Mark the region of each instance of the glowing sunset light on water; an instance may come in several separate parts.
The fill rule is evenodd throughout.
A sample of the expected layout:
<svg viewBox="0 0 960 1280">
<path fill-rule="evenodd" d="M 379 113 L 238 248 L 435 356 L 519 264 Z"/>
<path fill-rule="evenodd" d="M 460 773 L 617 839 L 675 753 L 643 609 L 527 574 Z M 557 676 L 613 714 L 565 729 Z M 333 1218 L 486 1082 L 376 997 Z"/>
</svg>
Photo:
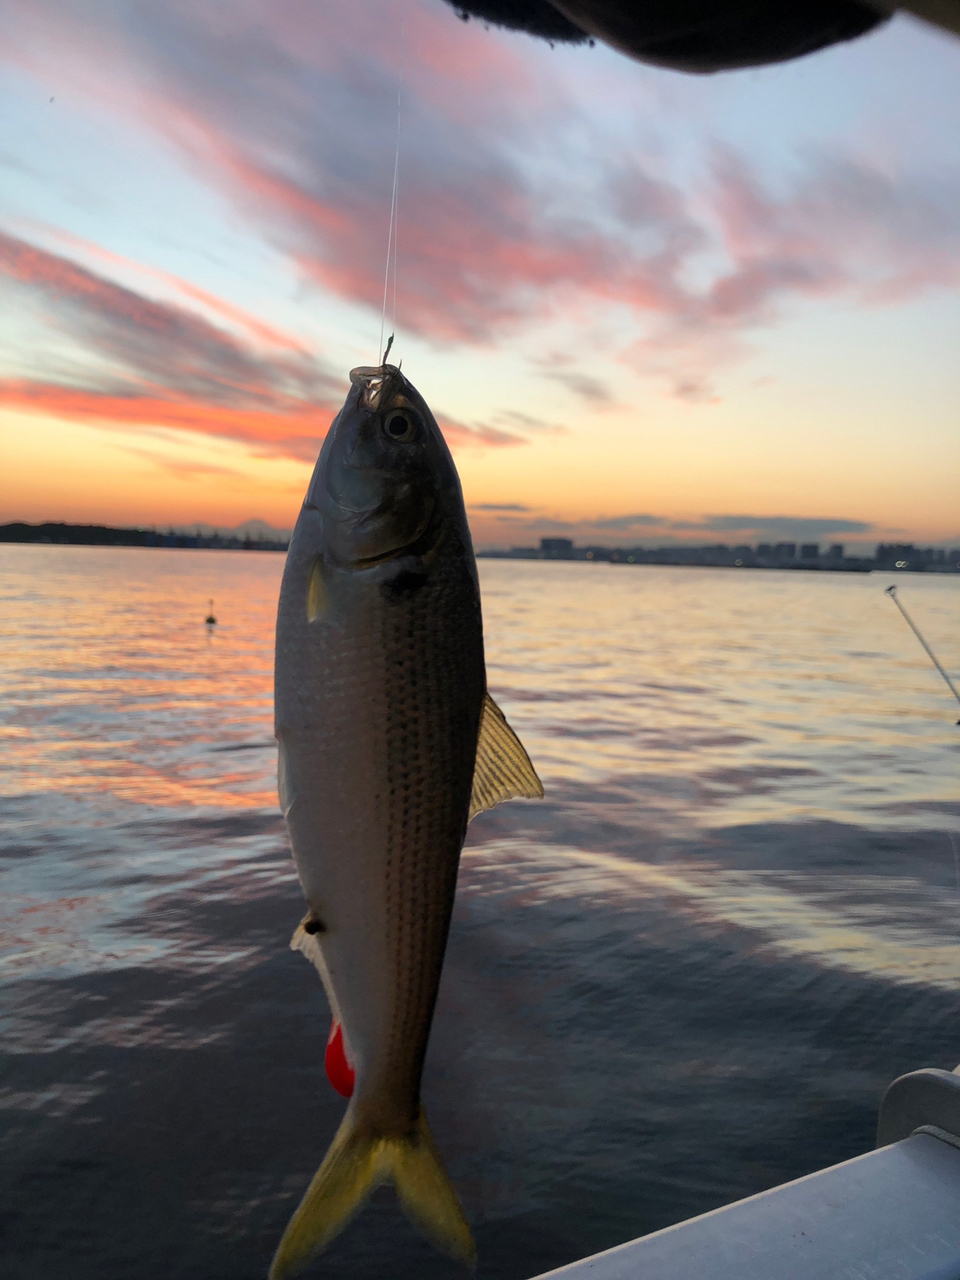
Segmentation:
<svg viewBox="0 0 960 1280">
<path fill-rule="evenodd" d="M 0 198 L 0 416 L 6 477 L 0 519 L 234 525 L 253 516 L 290 529 L 324 430 L 343 399 L 349 368 L 377 360 L 399 80 L 402 101 L 396 356 L 432 405 L 455 452 L 478 544 L 519 545 L 552 533 L 604 542 L 731 541 L 790 535 L 847 541 L 957 541 L 960 278 L 960 43 L 902 17 L 872 35 L 788 65 L 701 78 L 636 65 L 602 47 L 561 48 L 458 20 L 440 0 L 314 5 L 253 1 L 239 9 L 122 4 L 78 11 L 59 0 L 9 4 L 0 45 L 0 106 L 9 125 Z"/>
</svg>

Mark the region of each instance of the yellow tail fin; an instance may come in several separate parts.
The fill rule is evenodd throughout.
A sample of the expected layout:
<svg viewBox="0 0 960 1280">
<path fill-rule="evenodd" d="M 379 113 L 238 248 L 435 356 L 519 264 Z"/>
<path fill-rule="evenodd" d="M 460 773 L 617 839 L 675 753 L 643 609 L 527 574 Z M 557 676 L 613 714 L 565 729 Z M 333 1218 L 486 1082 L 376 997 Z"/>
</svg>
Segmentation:
<svg viewBox="0 0 960 1280">
<path fill-rule="evenodd" d="M 324 1159 L 286 1229 L 273 1260 L 267 1280 L 283 1280 L 295 1274 L 339 1233 L 373 1190 L 384 1181 L 394 1181 L 403 1207 L 440 1247 L 473 1266 L 476 1258 L 475 1245 L 454 1188 L 448 1179 L 421 1108 L 416 1132 L 404 1138 L 376 1136 L 358 1131 L 349 1109 Z"/>
</svg>

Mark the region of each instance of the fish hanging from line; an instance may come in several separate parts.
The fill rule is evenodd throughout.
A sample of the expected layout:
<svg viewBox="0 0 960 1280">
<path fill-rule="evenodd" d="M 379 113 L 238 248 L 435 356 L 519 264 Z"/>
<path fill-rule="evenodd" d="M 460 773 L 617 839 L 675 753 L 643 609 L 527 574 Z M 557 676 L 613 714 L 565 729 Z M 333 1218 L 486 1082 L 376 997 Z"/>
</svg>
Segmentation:
<svg viewBox="0 0 960 1280">
<path fill-rule="evenodd" d="M 530 759 L 487 691 L 477 573 L 457 471 L 431 411 L 399 369 L 387 364 L 352 370 L 351 389 L 323 444 L 289 548 L 280 596 L 276 656 L 276 711 L 280 799 L 308 911 L 291 942 L 320 972 L 334 1021 L 324 1060 L 332 1084 L 351 1100 L 337 1134 L 281 1239 L 269 1280 L 290 1277 L 335 1236 L 378 1183 L 392 1181 L 407 1212 L 441 1247 L 471 1263 L 476 1255 L 472 1236 L 427 1125 L 420 1099 L 420 1081 L 445 950 L 461 850 L 468 822 L 475 814 L 511 797 L 544 795 Z"/>
</svg>

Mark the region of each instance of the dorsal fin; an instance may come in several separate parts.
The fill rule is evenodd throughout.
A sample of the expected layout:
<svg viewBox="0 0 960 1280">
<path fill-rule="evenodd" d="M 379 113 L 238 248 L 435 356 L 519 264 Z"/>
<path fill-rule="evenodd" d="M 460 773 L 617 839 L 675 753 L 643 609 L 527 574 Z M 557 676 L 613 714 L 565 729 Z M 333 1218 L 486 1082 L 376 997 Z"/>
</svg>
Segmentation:
<svg viewBox="0 0 960 1280">
<path fill-rule="evenodd" d="M 524 748 L 489 693 L 486 692 L 482 709 L 468 822 L 478 813 L 492 808 L 502 801 L 512 798 L 542 798 L 544 794 L 542 785 Z"/>
</svg>

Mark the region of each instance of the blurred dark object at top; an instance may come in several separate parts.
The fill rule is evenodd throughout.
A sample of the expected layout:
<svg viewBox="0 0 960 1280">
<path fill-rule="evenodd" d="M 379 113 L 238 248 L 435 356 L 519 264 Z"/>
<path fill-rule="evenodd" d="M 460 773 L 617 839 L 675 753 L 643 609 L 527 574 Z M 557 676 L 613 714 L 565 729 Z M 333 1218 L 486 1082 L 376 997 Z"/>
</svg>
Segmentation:
<svg viewBox="0 0 960 1280">
<path fill-rule="evenodd" d="M 493 24 L 521 30 L 555 41 L 579 43 L 593 36 L 641 61 L 689 72 L 706 73 L 788 60 L 863 34 L 886 20 L 889 15 L 856 0 L 555 0 L 446 0 L 465 19 L 471 16 Z"/>
<path fill-rule="evenodd" d="M 465 4 L 457 0 L 445 0 L 464 21 L 474 18 L 489 24 L 515 30 L 521 30 L 546 39 L 552 42 L 585 43 L 591 38 L 586 31 L 575 25 L 547 0 L 466 0 Z"/>
</svg>

